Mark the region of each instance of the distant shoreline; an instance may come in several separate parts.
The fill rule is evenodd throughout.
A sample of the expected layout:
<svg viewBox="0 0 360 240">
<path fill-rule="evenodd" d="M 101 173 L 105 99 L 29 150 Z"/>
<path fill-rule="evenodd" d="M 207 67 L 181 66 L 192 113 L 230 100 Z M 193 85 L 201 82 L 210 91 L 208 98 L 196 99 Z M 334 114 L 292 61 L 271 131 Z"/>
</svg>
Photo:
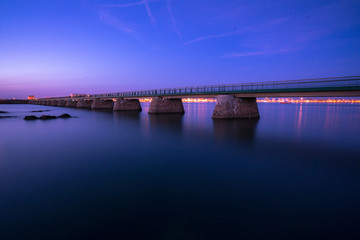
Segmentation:
<svg viewBox="0 0 360 240">
<path fill-rule="evenodd" d="M 0 104 L 27 104 L 28 102 L 28 100 L 20 99 L 14 99 L 16 100 L 10 99 L 0 99 Z"/>
</svg>

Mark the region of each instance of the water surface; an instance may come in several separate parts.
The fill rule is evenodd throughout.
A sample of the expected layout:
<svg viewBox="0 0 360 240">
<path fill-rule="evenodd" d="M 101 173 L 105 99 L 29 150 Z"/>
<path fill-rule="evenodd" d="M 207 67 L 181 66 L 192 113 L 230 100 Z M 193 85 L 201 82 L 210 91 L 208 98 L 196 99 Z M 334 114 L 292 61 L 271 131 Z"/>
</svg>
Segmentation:
<svg viewBox="0 0 360 240">
<path fill-rule="evenodd" d="M 18 118 L 0 118 L 0 239 L 341 239 L 359 239 L 358 217 L 360 213 L 360 105 L 259 103 L 261 120 L 211 120 L 214 104 L 184 104 L 186 115 L 147 115 L 148 104 L 144 104 L 142 113 L 126 112 L 96 111 L 35 105 L 0 105 L 1 116 L 14 116 Z M 57 115 L 68 113 L 77 118 L 27 121 L 21 119 L 26 115 Z M 44 113 L 29 113 L 34 110 L 52 110 Z"/>
</svg>

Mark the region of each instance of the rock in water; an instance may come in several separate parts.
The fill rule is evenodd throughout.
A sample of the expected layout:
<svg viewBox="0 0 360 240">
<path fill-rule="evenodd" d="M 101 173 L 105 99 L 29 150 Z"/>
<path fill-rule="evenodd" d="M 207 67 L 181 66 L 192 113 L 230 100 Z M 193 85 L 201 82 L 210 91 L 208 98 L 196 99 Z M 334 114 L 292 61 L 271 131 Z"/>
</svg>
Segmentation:
<svg viewBox="0 0 360 240">
<path fill-rule="evenodd" d="M 43 115 L 38 119 L 45 120 L 51 119 L 55 119 L 58 117 L 54 116 L 48 115 Z"/>
<path fill-rule="evenodd" d="M 60 118 L 71 118 L 71 115 L 70 115 L 66 113 L 63 114 L 57 117 Z"/>
<path fill-rule="evenodd" d="M 30 116 L 26 116 L 25 115 L 24 120 L 35 120 L 39 118 L 33 115 L 28 115 Z"/>
<path fill-rule="evenodd" d="M 4 111 L 0 111 L 0 113 L 9 113 L 5 111 Z"/>
<path fill-rule="evenodd" d="M 33 112 L 42 112 L 51 111 L 49 110 L 38 110 L 34 111 L 30 111 Z"/>
</svg>

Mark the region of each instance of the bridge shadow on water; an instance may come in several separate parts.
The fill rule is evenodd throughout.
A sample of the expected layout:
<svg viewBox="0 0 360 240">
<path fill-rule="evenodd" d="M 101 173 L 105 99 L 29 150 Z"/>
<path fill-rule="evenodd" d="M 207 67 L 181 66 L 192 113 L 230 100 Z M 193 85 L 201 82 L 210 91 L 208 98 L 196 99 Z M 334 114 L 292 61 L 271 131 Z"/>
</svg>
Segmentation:
<svg viewBox="0 0 360 240">
<path fill-rule="evenodd" d="M 214 136 L 216 140 L 221 141 L 238 141 L 251 146 L 254 142 L 256 133 L 256 129 L 259 121 L 259 119 L 233 119 L 229 120 L 219 119 L 213 119 Z"/>
<path fill-rule="evenodd" d="M 113 115 L 116 120 L 125 120 L 136 121 L 140 121 L 140 118 L 141 112 L 135 111 L 113 111 Z"/>
<path fill-rule="evenodd" d="M 135 111 L 113 111 L 111 117 L 112 115 L 112 120 L 115 125 L 119 128 L 122 129 L 126 129 L 126 131 L 129 131 L 130 136 L 136 132 L 136 134 L 140 134 L 139 132 L 141 128 L 141 112 Z"/>
<path fill-rule="evenodd" d="M 181 133 L 183 129 L 183 122 L 184 114 L 150 114 L 148 115 L 149 119 L 149 122 L 151 127 L 157 129 L 168 130 L 173 132 L 177 132 Z"/>
</svg>

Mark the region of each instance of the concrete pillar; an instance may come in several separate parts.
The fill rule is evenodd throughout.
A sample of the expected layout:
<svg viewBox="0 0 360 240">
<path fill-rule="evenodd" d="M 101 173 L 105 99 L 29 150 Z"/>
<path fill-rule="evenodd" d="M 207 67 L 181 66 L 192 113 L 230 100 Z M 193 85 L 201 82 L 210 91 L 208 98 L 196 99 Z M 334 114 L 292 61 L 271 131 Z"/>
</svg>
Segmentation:
<svg viewBox="0 0 360 240">
<path fill-rule="evenodd" d="M 52 100 L 51 105 L 52 106 L 58 106 L 58 100 Z"/>
<path fill-rule="evenodd" d="M 58 102 L 58 106 L 61 107 L 66 107 L 67 100 L 66 102 L 66 100 L 59 100 Z"/>
<path fill-rule="evenodd" d="M 45 103 L 46 106 L 50 106 L 51 100 L 46 100 Z"/>
<path fill-rule="evenodd" d="M 92 106 L 93 101 L 91 100 L 79 100 L 77 103 L 77 108 L 91 108 Z"/>
<path fill-rule="evenodd" d="M 93 100 L 93 102 L 91 108 L 92 109 L 113 109 L 114 102 L 111 100 L 102 100 L 98 99 L 100 100 Z"/>
<path fill-rule="evenodd" d="M 118 98 L 114 104 L 114 106 L 113 110 L 116 111 L 141 111 L 142 109 L 139 99 L 128 99 Z"/>
<path fill-rule="evenodd" d="M 67 100 L 66 105 L 66 107 L 71 107 L 75 108 L 77 105 L 77 101 L 75 100 Z"/>
<path fill-rule="evenodd" d="M 219 95 L 217 98 L 217 102 L 213 113 L 212 118 L 217 119 L 226 119 L 247 118 L 258 118 L 260 117 L 257 104 L 255 97 L 247 98 L 238 98 L 231 95 Z"/>
<path fill-rule="evenodd" d="M 180 98 L 169 99 L 165 99 L 161 97 L 153 97 L 149 109 L 149 114 L 169 113 L 185 113 L 182 101 Z"/>
</svg>

